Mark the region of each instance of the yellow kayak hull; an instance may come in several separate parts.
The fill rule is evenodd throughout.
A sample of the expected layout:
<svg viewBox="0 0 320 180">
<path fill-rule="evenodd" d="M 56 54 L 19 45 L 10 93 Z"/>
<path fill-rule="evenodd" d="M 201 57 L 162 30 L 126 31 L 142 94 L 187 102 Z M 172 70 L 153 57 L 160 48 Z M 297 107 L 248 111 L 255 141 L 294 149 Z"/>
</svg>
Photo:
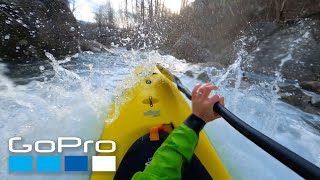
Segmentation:
<svg viewBox="0 0 320 180">
<path fill-rule="evenodd" d="M 149 132 L 149 129 L 160 125 L 173 123 L 174 127 L 178 127 L 191 113 L 191 108 L 184 97 L 177 88 L 175 84 L 166 76 L 163 74 L 165 70 L 155 67 L 148 77 L 140 81 L 133 87 L 125 91 L 121 97 L 122 103 L 114 103 L 112 109 L 107 118 L 113 121 L 106 122 L 100 140 L 112 140 L 116 142 L 117 148 L 115 152 L 106 154 L 98 153 L 98 156 L 116 156 L 116 167 L 118 168 L 123 158 L 128 150 L 135 141 Z M 196 155 L 213 179 L 231 179 L 230 176 L 204 131 L 202 131 L 199 136 L 199 142 L 195 152 Z M 110 180 L 114 178 L 116 172 L 92 172 L 91 180 Z M 150 97 L 152 97 L 152 108 L 150 104 Z M 101 147 L 101 149 L 108 149 L 108 147 Z"/>
</svg>

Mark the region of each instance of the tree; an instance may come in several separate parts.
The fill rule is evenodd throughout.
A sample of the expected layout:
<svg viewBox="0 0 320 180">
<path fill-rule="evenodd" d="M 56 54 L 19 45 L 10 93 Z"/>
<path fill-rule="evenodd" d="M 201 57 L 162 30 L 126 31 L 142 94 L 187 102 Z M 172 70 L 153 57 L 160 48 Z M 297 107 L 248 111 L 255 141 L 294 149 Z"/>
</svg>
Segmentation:
<svg viewBox="0 0 320 180">
<path fill-rule="evenodd" d="M 128 0 L 125 0 L 125 15 L 126 27 L 128 27 Z"/>
<path fill-rule="evenodd" d="M 149 6 L 149 21 L 151 25 L 153 22 L 153 0 L 149 0 L 148 2 Z"/>
<path fill-rule="evenodd" d="M 145 4 L 144 0 L 141 0 L 141 14 L 142 24 L 145 24 Z"/>
<path fill-rule="evenodd" d="M 69 5 L 70 9 L 72 12 L 73 14 L 77 8 L 76 1 L 77 0 L 68 0 Z"/>
<path fill-rule="evenodd" d="M 185 6 L 186 8 L 188 4 L 188 0 L 181 0 L 181 10 L 185 8 Z"/>
<path fill-rule="evenodd" d="M 98 27 L 98 35 L 96 36 L 100 37 L 102 31 L 103 19 L 103 8 L 101 5 L 95 13 L 95 19 L 97 23 Z"/>
<path fill-rule="evenodd" d="M 95 19 L 99 25 L 107 26 L 114 25 L 114 20 L 115 22 L 114 16 L 115 18 L 115 13 L 111 3 L 110 0 L 107 0 L 107 3 L 104 5 L 99 6 L 97 10 L 95 12 Z"/>
<path fill-rule="evenodd" d="M 283 19 L 283 13 L 286 3 L 287 0 L 275 0 L 276 16 L 276 21 L 279 22 Z"/>
<path fill-rule="evenodd" d="M 107 6 L 106 4 L 107 8 L 107 20 L 108 18 L 107 22 L 111 25 L 114 26 L 114 15 L 115 13 L 111 3 L 110 0 L 107 0 Z"/>
<path fill-rule="evenodd" d="M 158 15 L 159 9 L 160 8 L 159 5 L 159 0 L 155 0 L 155 11 L 154 15 L 157 19 Z"/>
</svg>

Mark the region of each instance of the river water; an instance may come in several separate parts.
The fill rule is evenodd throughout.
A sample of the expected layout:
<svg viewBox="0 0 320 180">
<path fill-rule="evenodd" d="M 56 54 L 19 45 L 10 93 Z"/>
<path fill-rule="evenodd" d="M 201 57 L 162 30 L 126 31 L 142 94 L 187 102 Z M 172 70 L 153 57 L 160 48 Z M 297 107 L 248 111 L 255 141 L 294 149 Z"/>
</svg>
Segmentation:
<svg viewBox="0 0 320 180">
<path fill-rule="evenodd" d="M 59 136 L 75 136 L 87 140 L 92 139 L 97 141 L 102 130 L 108 108 L 123 88 L 128 86 L 134 69 L 142 64 L 150 68 L 156 63 L 160 63 L 169 69 L 180 78 L 185 85 L 190 89 L 200 81 L 185 75 L 184 72 L 191 70 L 195 75 L 206 72 L 213 83 L 219 85 L 218 93 L 226 97 L 226 107 L 252 126 L 320 167 L 320 132 L 308 124 L 320 121 L 320 116 L 305 113 L 296 108 L 279 101 L 273 82 L 264 82 L 257 84 L 245 84 L 241 81 L 242 73 L 240 66 L 242 58 L 246 55 L 245 51 L 239 50 L 236 62 L 227 69 L 217 69 L 203 65 L 192 65 L 176 59 L 171 56 L 164 56 L 154 52 L 143 52 L 127 51 L 123 49 L 115 49 L 113 55 L 107 53 L 103 54 L 84 53 L 73 59 L 56 60 L 51 55 L 47 54 L 53 68 L 39 64 L 40 75 L 32 81 L 19 86 L 14 83 L 15 79 L 8 78 L 4 73 L 8 69 L 4 64 L 0 64 L 0 141 L 3 146 L 0 150 L 0 179 L 88 179 L 89 173 L 29 174 L 8 174 L 7 158 L 10 154 L 8 150 L 8 141 L 11 137 L 20 136 L 24 138 L 24 143 L 31 143 L 40 139 L 47 139 L 56 141 Z M 207 125 L 205 129 L 217 151 L 234 179 L 301 179 L 301 178 L 241 135 L 221 119 Z M 61 155 L 81 155 L 81 149 L 65 152 Z M 93 155 L 92 148 L 88 155 Z"/>
</svg>

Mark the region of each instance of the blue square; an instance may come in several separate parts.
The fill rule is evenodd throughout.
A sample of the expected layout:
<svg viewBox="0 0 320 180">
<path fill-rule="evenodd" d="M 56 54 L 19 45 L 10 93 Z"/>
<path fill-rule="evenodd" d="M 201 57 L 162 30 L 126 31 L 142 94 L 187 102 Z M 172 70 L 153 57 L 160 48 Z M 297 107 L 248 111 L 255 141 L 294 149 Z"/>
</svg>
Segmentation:
<svg viewBox="0 0 320 180">
<path fill-rule="evenodd" d="M 33 165 L 32 164 L 32 156 L 9 156 L 9 172 L 32 172 Z"/>
<path fill-rule="evenodd" d="M 88 171 L 88 156 L 65 156 L 64 161 L 64 167 L 65 171 Z"/>
<path fill-rule="evenodd" d="M 37 168 L 36 168 L 38 172 L 60 172 L 61 168 L 60 161 L 60 156 L 38 156 L 37 159 Z"/>
</svg>

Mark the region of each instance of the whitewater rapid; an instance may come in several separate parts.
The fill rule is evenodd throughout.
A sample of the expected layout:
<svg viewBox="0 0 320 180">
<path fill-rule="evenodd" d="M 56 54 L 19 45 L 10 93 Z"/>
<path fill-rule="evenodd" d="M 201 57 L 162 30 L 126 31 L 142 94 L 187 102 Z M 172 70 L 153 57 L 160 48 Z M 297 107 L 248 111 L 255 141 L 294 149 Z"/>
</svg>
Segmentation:
<svg viewBox="0 0 320 180">
<path fill-rule="evenodd" d="M 306 121 L 313 122 L 320 121 L 320 116 L 305 113 L 298 109 L 280 101 L 274 90 L 274 83 L 263 83 L 244 86 L 241 81 L 242 73 L 240 68 L 241 52 L 236 63 L 226 69 L 217 69 L 203 65 L 192 65 L 171 56 L 163 56 L 156 52 L 139 52 L 117 49 L 113 55 L 105 53 L 98 54 L 84 53 L 75 58 L 63 60 L 55 60 L 53 56 L 47 55 L 53 68 L 39 67 L 44 80 L 40 81 L 34 80 L 23 85 L 17 85 L 3 73 L 8 70 L 5 65 L 0 64 L 0 141 L 3 146 L 0 150 L 0 161 L 6 163 L 0 163 L 0 179 L 89 179 L 90 173 L 71 173 L 43 174 L 39 173 L 9 174 L 8 169 L 7 159 L 10 154 L 8 150 L 8 139 L 15 136 L 20 136 L 24 138 L 24 143 L 32 143 L 40 138 L 56 141 L 57 137 L 66 136 L 75 136 L 87 140 L 97 140 L 100 136 L 108 109 L 111 104 L 123 88 L 128 88 L 134 69 L 141 65 L 151 67 L 156 63 L 160 63 L 177 75 L 187 87 L 191 90 L 193 86 L 201 81 L 185 75 L 185 71 L 192 71 L 195 76 L 204 72 L 208 74 L 212 82 L 219 85 L 218 93 L 226 98 L 226 107 L 249 124 L 263 133 L 317 165 L 320 166 L 320 140 L 319 131 L 309 126 Z M 234 179 L 301 179 L 301 178 L 241 135 L 221 119 L 206 125 L 205 130 L 221 158 Z M 83 155 L 80 149 L 52 155 Z M 88 155 L 94 155 L 92 148 Z M 33 153 L 28 155 L 37 156 Z"/>
</svg>

